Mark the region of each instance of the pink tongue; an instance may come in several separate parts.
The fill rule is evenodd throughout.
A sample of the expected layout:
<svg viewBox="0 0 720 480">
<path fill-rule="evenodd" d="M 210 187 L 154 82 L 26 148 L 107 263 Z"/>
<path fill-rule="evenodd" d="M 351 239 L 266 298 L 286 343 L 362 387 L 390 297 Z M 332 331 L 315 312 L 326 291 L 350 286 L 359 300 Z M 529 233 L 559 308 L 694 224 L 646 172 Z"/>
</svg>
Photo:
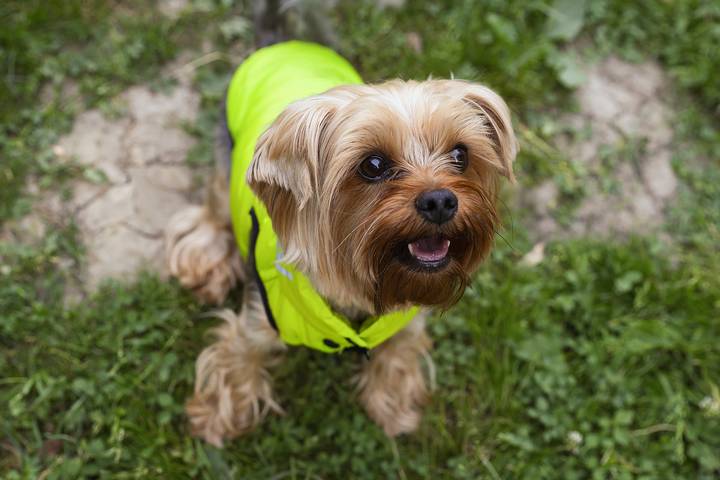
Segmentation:
<svg viewBox="0 0 720 480">
<path fill-rule="evenodd" d="M 408 246 L 411 255 L 418 259 L 418 260 L 431 262 L 443 259 L 447 254 L 449 249 L 450 241 L 441 237 L 426 237 L 411 243 Z"/>
</svg>

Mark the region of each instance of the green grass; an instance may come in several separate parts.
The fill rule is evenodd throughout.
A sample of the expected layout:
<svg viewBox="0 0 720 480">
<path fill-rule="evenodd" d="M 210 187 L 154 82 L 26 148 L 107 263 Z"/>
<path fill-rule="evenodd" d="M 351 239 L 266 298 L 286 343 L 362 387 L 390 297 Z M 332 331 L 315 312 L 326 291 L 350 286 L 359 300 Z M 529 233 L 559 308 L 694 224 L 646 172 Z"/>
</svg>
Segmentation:
<svg viewBox="0 0 720 480">
<path fill-rule="evenodd" d="M 637 239 L 619 247 L 581 241 L 551 245 L 545 261 L 535 268 L 517 267 L 519 253 L 501 244 L 459 307 L 432 323 L 439 388 L 419 434 L 391 442 L 365 416 L 352 397 L 349 380 L 362 358 L 351 354 L 336 358 L 297 348 L 276 373 L 277 394 L 289 415 L 270 419 L 257 432 L 219 451 L 189 438 L 181 405 L 191 390 L 193 361 L 203 340 L 202 332 L 215 321 L 202 317 L 196 304 L 175 286 L 145 275 L 133 286 L 109 284 L 87 304 L 66 310 L 61 307 L 60 290 L 33 283 L 34 272 L 49 272 L 65 246 L 48 240 L 44 256 L 27 258 L 13 265 L 0 281 L 0 308 L 7 313 L 0 329 L 2 378 L 4 467 L 14 469 L 10 478 L 34 478 L 47 469 L 54 478 L 88 477 L 102 473 L 141 477 L 148 474 L 171 478 L 183 476 L 267 478 L 285 471 L 290 478 L 387 478 L 492 478 L 492 470 L 513 478 L 587 478 L 588 471 L 601 478 L 712 478 L 718 472 L 719 413 L 709 405 L 720 403 L 720 357 L 718 312 L 720 292 L 717 264 L 672 266 L 660 244 Z M 583 441 L 572 444 L 578 433 Z"/>
<path fill-rule="evenodd" d="M 712 2 L 518 1 L 413 2 L 403 11 L 344 5 L 337 10 L 343 52 L 355 61 L 366 78 L 445 76 L 451 73 L 488 82 L 505 94 L 516 112 L 524 152 L 518 162 L 521 185 L 553 177 L 570 199 L 582 193 L 582 174 L 551 145 L 551 136 L 567 127 L 557 123 L 558 113 L 571 107 L 568 94 L 579 80 L 566 43 L 579 40 L 587 57 L 612 52 L 631 58 L 657 58 L 676 81 L 676 170 L 681 182 L 678 200 L 670 207 L 666 242 L 643 237 L 614 242 L 585 239 L 550 243 L 544 261 L 531 269 L 518 262 L 531 245 L 519 221 L 507 230 L 461 303 L 431 323 L 438 387 L 418 434 L 391 441 L 367 418 L 353 397 L 350 380 L 363 359 L 351 354 L 335 357 L 296 348 L 275 372 L 276 393 L 289 415 L 270 418 L 254 433 L 218 450 L 190 437 L 182 407 L 191 390 L 194 360 L 206 340 L 203 333 L 216 322 L 179 286 L 146 273 L 132 284 L 110 283 L 79 305 L 64 307 L 63 287 L 75 279 L 84 254 L 71 221 L 49 226 L 47 235 L 31 245 L 0 240 L 0 477 L 12 479 L 37 478 L 416 478 L 711 479 L 720 476 L 720 187 L 717 83 L 711 74 L 719 69 L 717 8 Z M 0 224 L 31 210 L 33 198 L 24 190 L 27 179 L 52 189 L 81 170 L 54 164 L 50 148 L 84 105 L 102 105 L 129 84 L 151 81 L 164 62 L 208 36 L 224 54 L 249 37 L 241 15 L 248 9 L 222 1 L 194 1 L 192 11 L 175 21 L 157 19 L 145 2 L 10 2 L 0 5 L 0 56 Z M 198 69 L 196 81 L 205 108 L 198 124 L 187 127 L 202 140 L 188 160 L 195 164 L 209 161 L 210 131 L 231 65 L 219 62 Z M 405 39 L 409 31 L 423 37 L 423 52 L 414 53 Z M 61 94 L 69 83 L 79 86 L 71 99 Z M 39 100 L 39 87 L 52 92 Z"/>
</svg>

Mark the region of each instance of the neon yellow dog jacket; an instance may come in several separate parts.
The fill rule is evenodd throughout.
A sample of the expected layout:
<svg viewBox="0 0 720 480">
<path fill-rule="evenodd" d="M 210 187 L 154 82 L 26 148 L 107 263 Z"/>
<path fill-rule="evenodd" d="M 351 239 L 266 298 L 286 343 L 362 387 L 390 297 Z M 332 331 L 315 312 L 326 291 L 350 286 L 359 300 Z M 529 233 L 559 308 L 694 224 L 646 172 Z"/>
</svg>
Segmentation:
<svg viewBox="0 0 720 480">
<path fill-rule="evenodd" d="M 418 312 L 416 308 L 367 319 L 357 332 L 345 318 L 334 312 L 324 299 L 317 293 L 308 279 L 291 265 L 280 262 L 281 250 L 269 216 L 264 205 L 252 192 L 246 182 L 246 173 L 252 160 L 255 145 L 260 135 L 290 103 L 328 90 L 338 85 L 363 83 L 358 74 L 347 61 L 331 50 L 315 44 L 291 41 L 260 49 L 243 62 L 232 77 L 227 96 L 227 124 L 233 143 L 230 192 L 230 202 L 233 227 L 241 254 L 246 262 L 252 266 L 259 286 L 266 314 L 284 342 L 293 345 L 304 345 L 326 352 L 337 352 L 354 347 L 366 350 L 379 345 L 407 325 Z"/>
</svg>

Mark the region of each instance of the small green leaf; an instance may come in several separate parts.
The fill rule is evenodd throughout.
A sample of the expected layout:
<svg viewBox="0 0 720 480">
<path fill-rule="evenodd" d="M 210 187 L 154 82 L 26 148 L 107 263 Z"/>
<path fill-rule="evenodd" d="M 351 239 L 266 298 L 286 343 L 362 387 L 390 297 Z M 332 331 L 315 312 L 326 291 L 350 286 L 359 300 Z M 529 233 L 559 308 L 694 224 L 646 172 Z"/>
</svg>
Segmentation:
<svg viewBox="0 0 720 480">
<path fill-rule="evenodd" d="M 624 293 L 628 292 L 633 289 L 635 285 L 639 283 L 642 279 L 642 273 L 635 271 L 628 271 L 623 275 L 615 280 L 615 290 L 619 293 Z"/>
<path fill-rule="evenodd" d="M 487 16 L 487 22 L 495 35 L 496 39 L 506 43 L 513 43 L 517 38 L 517 31 L 515 26 L 505 18 L 490 12 Z"/>
<path fill-rule="evenodd" d="M 107 177 L 103 171 L 96 168 L 89 167 L 83 170 L 83 177 L 88 181 L 95 184 L 102 184 L 108 181 Z"/>
<path fill-rule="evenodd" d="M 558 73 L 559 79 L 563 85 L 569 88 L 577 88 L 585 82 L 586 76 L 576 58 L 572 55 L 564 53 L 559 53 L 549 58 L 553 66 Z"/>
<path fill-rule="evenodd" d="M 164 393 L 164 392 L 159 394 L 157 398 L 157 402 L 161 407 L 165 407 L 166 408 L 172 405 L 173 405 L 174 401 L 173 397 L 167 393 Z"/>
<path fill-rule="evenodd" d="M 586 0 L 556 0 L 549 11 L 549 15 L 545 29 L 547 34 L 550 38 L 568 41 L 574 39 L 583 27 L 586 8 Z"/>
</svg>

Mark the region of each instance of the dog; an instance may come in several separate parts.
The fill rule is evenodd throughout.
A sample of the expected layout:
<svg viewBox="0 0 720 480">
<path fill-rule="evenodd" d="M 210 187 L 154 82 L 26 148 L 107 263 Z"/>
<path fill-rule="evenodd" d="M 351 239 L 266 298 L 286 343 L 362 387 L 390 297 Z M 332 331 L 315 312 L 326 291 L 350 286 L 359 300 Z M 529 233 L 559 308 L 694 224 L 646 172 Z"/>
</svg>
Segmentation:
<svg viewBox="0 0 720 480">
<path fill-rule="evenodd" d="M 518 150 L 508 107 L 499 95 L 485 86 L 461 80 L 391 81 L 375 85 L 363 84 L 352 66 L 331 49 L 316 44 L 293 41 L 272 44 L 253 53 L 237 70 L 228 88 L 226 118 L 231 147 L 210 182 L 205 204 L 177 212 L 166 229 L 168 271 L 206 303 L 220 304 L 238 283 L 244 284 L 241 311 L 219 311 L 222 324 L 214 330 L 214 341 L 197 358 L 194 394 L 186 406 L 192 433 L 217 446 L 254 428 L 268 412 L 284 412 L 274 399 L 268 369 L 279 361 L 290 345 L 305 345 L 331 354 L 353 349 L 367 354 L 356 380 L 361 405 L 389 437 L 416 430 L 429 394 L 423 360 L 428 360 L 432 342 L 425 331 L 425 318 L 432 309 L 447 309 L 460 299 L 472 275 L 490 251 L 498 225 L 497 196 L 500 177 L 514 181 L 512 165 Z"/>
</svg>

